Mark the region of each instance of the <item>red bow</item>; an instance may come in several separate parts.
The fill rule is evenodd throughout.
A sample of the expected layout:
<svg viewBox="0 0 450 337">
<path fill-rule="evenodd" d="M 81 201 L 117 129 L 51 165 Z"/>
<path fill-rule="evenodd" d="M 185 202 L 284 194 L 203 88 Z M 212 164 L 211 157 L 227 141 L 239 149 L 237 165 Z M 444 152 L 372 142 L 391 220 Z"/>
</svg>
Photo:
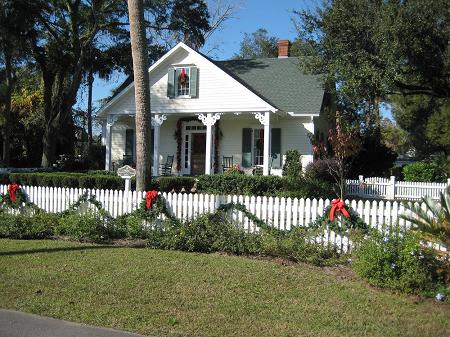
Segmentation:
<svg viewBox="0 0 450 337">
<path fill-rule="evenodd" d="M 152 207 L 153 202 L 156 198 L 158 196 L 158 192 L 154 190 L 146 192 L 146 209 L 148 209 Z"/>
<path fill-rule="evenodd" d="M 339 199 L 333 199 L 332 202 L 332 206 L 330 210 L 329 219 L 332 221 L 334 221 L 335 213 L 342 213 L 346 218 L 350 218 L 350 215 L 345 206 L 346 206 L 345 202 L 338 198 Z"/>
<path fill-rule="evenodd" d="M 17 199 L 16 193 L 20 188 L 21 187 L 17 184 L 9 184 L 7 189 L 10 197 L 11 201 L 15 203 Z"/>
<path fill-rule="evenodd" d="M 180 82 L 184 82 L 186 74 L 185 69 L 186 68 L 182 68 L 181 71 L 180 78 Z"/>
</svg>

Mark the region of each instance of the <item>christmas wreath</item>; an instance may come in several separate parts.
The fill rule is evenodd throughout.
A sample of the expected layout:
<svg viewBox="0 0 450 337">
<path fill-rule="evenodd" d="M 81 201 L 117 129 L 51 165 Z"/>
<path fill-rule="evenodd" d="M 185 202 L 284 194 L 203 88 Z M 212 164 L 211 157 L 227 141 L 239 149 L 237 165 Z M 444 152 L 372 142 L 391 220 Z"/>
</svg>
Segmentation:
<svg viewBox="0 0 450 337">
<path fill-rule="evenodd" d="M 28 199 L 26 194 L 20 185 L 13 183 L 14 184 L 9 184 L 7 188 L 7 193 L 1 194 L 0 197 L 0 204 L 6 206 L 6 207 L 16 209 L 23 206 L 25 204 L 29 204 Z"/>
</svg>

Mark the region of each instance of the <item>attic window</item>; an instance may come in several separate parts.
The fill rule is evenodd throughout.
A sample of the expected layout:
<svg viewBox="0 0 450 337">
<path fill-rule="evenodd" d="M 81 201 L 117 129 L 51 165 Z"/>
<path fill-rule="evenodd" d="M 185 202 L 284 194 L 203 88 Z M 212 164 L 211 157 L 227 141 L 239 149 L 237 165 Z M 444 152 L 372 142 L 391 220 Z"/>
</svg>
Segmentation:
<svg viewBox="0 0 450 337">
<path fill-rule="evenodd" d="M 190 93 L 189 89 L 190 87 L 190 68 L 188 67 L 184 67 L 182 68 L 177 68 L 176 71 L 177 80 L 176 97 L 189 97 Z"/>
<path fill-rule="evenodd" d="M 168 72 L 167 95 L 170 98 L 194 98 L 198 97 L 198 68 L 194 66 L 186 66 L 182 67 L 175 67 L 169 68 Z"/>
</svg>

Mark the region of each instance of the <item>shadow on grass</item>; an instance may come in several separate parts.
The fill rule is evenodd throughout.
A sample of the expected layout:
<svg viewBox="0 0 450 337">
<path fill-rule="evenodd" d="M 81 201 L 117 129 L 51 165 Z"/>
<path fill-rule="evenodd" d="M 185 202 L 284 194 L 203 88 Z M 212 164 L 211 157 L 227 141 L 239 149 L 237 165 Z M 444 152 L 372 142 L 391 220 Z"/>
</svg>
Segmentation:
<svg viewBox="0 0 450 337">
<path fill-rule="evenodd" d="M 68 251 L 73 251 L 94 250 L 101 249 L 122 248 L 119 246 L 103 245 L 105 246 L 84 246 L 68 247 L 46 248 L 41 248 L 25 250 L 9 251 L 4 252 L 0 252 L 0 256 L 5 256 L 22 255 L 38 253 L 50 253 Z"/>
</svg>

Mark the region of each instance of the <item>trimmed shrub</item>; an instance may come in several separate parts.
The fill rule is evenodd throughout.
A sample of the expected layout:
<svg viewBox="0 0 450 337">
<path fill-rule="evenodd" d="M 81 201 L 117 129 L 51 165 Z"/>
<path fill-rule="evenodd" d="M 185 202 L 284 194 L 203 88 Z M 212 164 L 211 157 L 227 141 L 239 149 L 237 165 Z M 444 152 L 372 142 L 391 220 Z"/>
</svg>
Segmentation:
<svg viewBox="0 0 450 337">
<path fill-rule="evenodd" d="M 281 257 L 298 262 L 302 262 L 311 263 L 318 266 L 333 265 L 342 262 L 338 253 L 331 247 L 319 245 L 310 239 L 320 234 L 321 229 L 315 229 L 304 227 L 294 227 L 289 231 L 280 231 L 276 230 L 266 231 L 262 233 L 261 250 L 264 254 L 272 256 Z"/>
<path fill-rule="evenodd" d="M 153 248 L 172 249 L 196 252 L 203 252 L 207 253 L 219 251 L 237 254 L 257 254 L 261 253 L 261 238 L 259 234 L 251 234 L 237 228 L 228 221 L 224 214 L 219 212 L 215 214 L 207 214 L 201 215 L 191 221 L 180 223 L 165 222 L 154 230 L 149 232 L 148 246 Z"/>
<path fill-rule="evenodd" d="M 288 150 L 286 153 L 286 157 L 285 164 L 284 164 L 282 172 L 283 176 L 296 177 L 301 176 L 302 174 L 301 156 L 298 150 Z"/>
<path fill-rule="evenodd" d="M 285 178 L 283 182 L 283 189 L 276 195 L 282 197 L 301 198 L 332 198 L 335 196 L 334 189 L 334 185 L 326 181 L 315 179 L 298 177 L 300 178 Z"/>
<path fill-rule="evenodd" d="M 9 184 L 10 182 L 9 177 L 9 173 L 2 173 L 4 174 L 0 174 L 0 184 Z"/>
<path fill-rule="evenodd" d="M 335 180 L 329 172 L 329 168 L 337 167 L 337 162 L 333 159 L 320 159 L 310 163 L 306 166 L 304 174 L 305 178 L 308 178 L 312 180 L 316 180 L 325 181 L 334 184 Z"/>
<path fill-rule="evenodd" d="M 445 172 L 445 166 L 437 165 L 437 163 L 433 162 L 420 161 L 407 165 L 403 167 L 403 173 L 405 181 L 428 182 L 445 182 L 447 172 Z"/>
<path fill-rule="evenodd" d="M 16 239 L 42 239 L 50 237 L 53 233 L 54 228 L 58 223 L 58 215 L 44 212 L 40 212 L 33 214 L 9 214 L 1 212 L 0 215 L 0 237 Z"/>
<path fill-rule="evenodd" d="M 60 172 L 44 173 L 40 173 L 9 173 L 9 181 L 16 183 L 23 185 L 34 186 L 64 187 L 81 188 L 114 189 L 124 189 L 124 180 L 116 175 L 104 174 L 71 173 L 65 172 Z"/>
<path fill-rule="evenodd" d="M 253 176 L 237 174 L 218 174 L 216 175 L 204 175 L 198 177 L 198 185 L 197 187 L 199 191 L 207 193 L 220 194 L 232 194 L 255 195 L 276 195 L 283 187 L 283 180 L 281 177 L 273 176 Z"/>
<path fill-rule="evenodd" d="M 81 214 L 77 212 L 71 212 L 64 214 L 60 217 L 58 225 L 55 229 L 55 234 L 62 235 L 66 235 L 77 240 L 91 240 L 97 242 L 106 241 L 110 239 L 119 238 L 123 235 L 117 229 L 113 220 L 101 215 L 99 212 L 89 210 Z"/>
<path fill-rule="evenodd" d="M 195 178 L 189 177 L 168 176 L 158 177 L 157 181 L 159 186 L 159 190 L 162 192 L 170 192 L 173 190 L 178 193 L 184 188 L 188 194 L 195 185 Z"/>
<path fill-rule="evenodd" d="M 448 281 L 449 262 L 437 259 L 431 249 L 427 249 L 421 246 L 418 235 L 411 231 L 402 234 L 396 233 L 389 235 L 385 235 L 377 230 L 373 230 L 370 236 L 359 243 L 359 247 L 354 252 L 354 257 L 352 263 L 352 267 L 358 275 L 367 279 L 370 284 L 381 287 L 393 289 L 409 293 L 422 293 L 431 292 Z"/>
</svg>

